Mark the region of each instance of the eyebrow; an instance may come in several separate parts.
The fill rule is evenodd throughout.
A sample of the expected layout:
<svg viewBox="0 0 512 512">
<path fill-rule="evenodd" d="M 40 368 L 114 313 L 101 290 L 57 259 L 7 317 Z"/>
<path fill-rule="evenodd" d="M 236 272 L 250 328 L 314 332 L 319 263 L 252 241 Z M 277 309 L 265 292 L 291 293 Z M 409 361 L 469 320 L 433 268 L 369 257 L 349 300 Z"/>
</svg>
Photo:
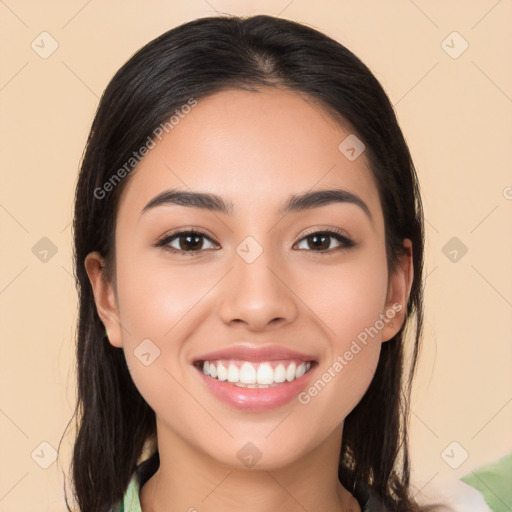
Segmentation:
<svg viewBox="0 0 512 512">
<path fill-rule="evenodd" d="M 197 208 L 231 215 L 234 208 L 232 201 L 226 201 L 221 197 L 216 194 L 186 191 L 178 189 L 172 189 L 164 191 L 156 196 L 148 202 L 141 212 L 141 215 L 150 210 L 159 206 L 174 204 L 189 207 Z M 303 211 L 334 203 L 345 203 L 354 204 L 361 208 L 368 217 L 371 222 L 374 222 L 371 213 L 366 203 L 358 196 L 348 191 L 339 189 L 330 189 L 328 190 L 320 190 L 299 194 L 291 195 L 280 210 L 280 212 L 283 216 L 289 213 Z"/>
</svg>

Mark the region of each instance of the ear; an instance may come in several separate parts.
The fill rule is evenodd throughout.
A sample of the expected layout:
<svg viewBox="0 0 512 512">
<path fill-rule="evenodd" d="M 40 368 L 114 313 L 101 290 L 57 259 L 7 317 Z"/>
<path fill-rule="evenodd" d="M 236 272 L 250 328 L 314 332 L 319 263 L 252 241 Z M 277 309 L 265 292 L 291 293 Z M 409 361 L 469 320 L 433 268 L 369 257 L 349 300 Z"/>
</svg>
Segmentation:
<svg viewBox="0 0 512 512">
<path fill-rule="evenodd" d="M 387 341 L 397 334 L 403 325 L 405 319 L 409 297 L 412 285 L 414 274 L 412 252 L 412 243 L 410 239 L 404 239 L 403 243 L 404 247 L 404 253 L 400 256 L 397 266 L 389 278 L 387 297 L 383 315 L 386 319 L 381 334 L 381 342 Z"/>
<path fill-rule="evenodd" d="M 96 251 L 88 254 L 85 259 L 84 263 L 93 291 L 97 312 L 106 329 L 109 342 L 114 346 L 120 348 L 122 347 L 121 327 L 117 301 L 112 283 L 106 280 L 104 271 L 105 263 L 104 258 Z"/>
</svg>

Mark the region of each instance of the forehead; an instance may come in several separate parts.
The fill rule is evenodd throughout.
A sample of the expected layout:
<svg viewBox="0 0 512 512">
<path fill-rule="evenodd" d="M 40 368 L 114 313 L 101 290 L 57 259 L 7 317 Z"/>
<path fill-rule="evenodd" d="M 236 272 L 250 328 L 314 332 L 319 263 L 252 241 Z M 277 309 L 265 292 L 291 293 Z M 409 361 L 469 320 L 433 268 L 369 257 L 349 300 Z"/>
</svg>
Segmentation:
<svg viewBox="0 0 512 512">
<path fill-rule="evenodd" d="M 352 161 L 338 148 L 346 138 L 353 135 L 348 128 L 335 121 L 319 104 L 307 97 L 291 91 L 267 88 L 256 92 L 229 89 L 198 100 L 197 105 L 175 120 L 172 129 L 159 140 L 134 170 L 122 196 L 119 208 L 128 214 L 135 210 L 139 213 L 152 198 L 163 191 L 174 188 L 212 193 L 222 197 L 232 204 L 234 213 L 256 208 L 279 209 L 289 195 L 317 189 L 339 188 L 361 196 L 375 218 L 381 215 L 377 190 L 364 153 Z"/>
</svg>

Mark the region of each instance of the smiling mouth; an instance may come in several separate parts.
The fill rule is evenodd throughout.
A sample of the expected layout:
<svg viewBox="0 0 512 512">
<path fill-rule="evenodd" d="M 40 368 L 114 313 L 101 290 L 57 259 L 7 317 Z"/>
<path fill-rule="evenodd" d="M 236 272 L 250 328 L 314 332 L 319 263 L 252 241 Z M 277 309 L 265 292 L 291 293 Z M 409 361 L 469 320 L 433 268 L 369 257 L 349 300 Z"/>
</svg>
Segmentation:
<svg viewBox="0 0 512 512">
<path fill-rule="evenodd" d="M 220 359 L 222 360 L 204 361 L 201 360 L 194 362 L 194 366 L 205 375 L 213 379 L 223 382 L 230 383 L 238 387 L 258 389 L 281 386 L 294 381 L 308 372 L 319 363 L 313 360 L 309 361 L 304 361 L 291 359 L 281 360 L 275 360 L 257 363 L 248 361 L 228 359 Z"/>
</svg>

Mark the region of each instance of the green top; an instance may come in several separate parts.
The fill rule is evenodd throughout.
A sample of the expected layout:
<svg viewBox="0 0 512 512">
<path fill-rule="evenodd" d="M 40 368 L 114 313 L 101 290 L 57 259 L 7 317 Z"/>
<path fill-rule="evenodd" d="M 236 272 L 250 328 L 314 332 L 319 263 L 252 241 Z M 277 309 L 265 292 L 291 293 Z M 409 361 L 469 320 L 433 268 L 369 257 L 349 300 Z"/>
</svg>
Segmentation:
<svg viewBox="0 0 512 512">
<path fill-rule="evenodd" d="M 512 454 L 509 454 L 495 463 L 478 468 L 462 478 L 464 482 L 480 491 L 483 495 L 485 500 L 493 512 L 509 512 L 512 508 Z"/>
<path fill-rule="evenodd" d="M 159 455 L 157 451 L 150 458 L 139 464 L 133 474 L 123 498 L 122 502 L 110 512 L 142 512 L 140 500 L 140 491 L 142 487 L 151 477 L 155 473 L 159 466 Z M 366 486 L 362 487 L 358 487 L 353 494 L 358 501 L 360 505 L 362 512 L 389 512 L 389 509 L 383 505 L 371 487 Z"/>
<path fill-rule="evenodd" d="M 114 510 L 113 512 L 142 512 L 139 495 L 141 486 L 135 473 L 131 480 L 124 496 L 123 501 L 119 509 Z M 359 503 L 362 508 L 362 512 L 387 512 L 388 510 L 378 503 L 375 497 L 371 496 L 364 501 L 364 503 Z"/>
<path fill-rule="evenodd" d="M 130 482 L 126 492 L 124 496 L 123 501 L 121 505 L 120 512 L 142 512 L 139 495 L 140 491 L 140 484 L 135 473 Z"/>
<path fill-rule="evenodd" d="M 512 503 L 512 453 L 494 464 L 479 468 L 462 478 L 466 483 L 480 491 L 491 508 L 495 512 L 510 512 Z M 158 469 L 159 463 L 159 456 L 157 451 L 150 458 L 138 465 L 129 483 L 121 504 L 110 512 L 142 512 L 140 501 L 140 489 Z M 390 512 L 377 497 L 371 487 L 363 487 L 354 494 L 360 505 L 362 512 Z"/>
</svg>

